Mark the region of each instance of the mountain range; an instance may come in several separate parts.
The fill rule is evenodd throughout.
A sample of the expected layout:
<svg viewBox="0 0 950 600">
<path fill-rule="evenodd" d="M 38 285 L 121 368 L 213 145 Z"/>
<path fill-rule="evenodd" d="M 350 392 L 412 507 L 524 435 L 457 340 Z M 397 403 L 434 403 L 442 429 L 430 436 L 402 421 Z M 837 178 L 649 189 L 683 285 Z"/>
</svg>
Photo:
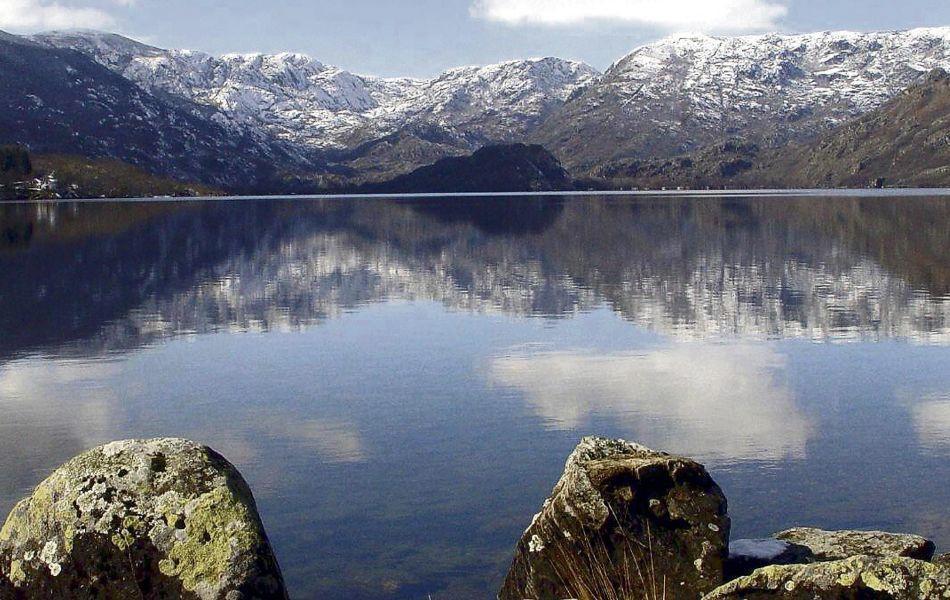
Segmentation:
<svg viewBox="0 0 950 600">
<path fill-rule="evenodd" d="M 802 35 L 770 35 L 728 38 L 702 36 L 673 38 L 642 47 L 618 62 L 545 123 L 537 140 L 561 157 L 572 171 L 587 169 L 612 159 L 674 156 L 737 137 L 771 146 L 808 139 L 877 108 L 935 68 L 950 68 L 950 27 L 896 32 L 872 33 L 831 32 Z"/>
<path fill-rule="evenodd" d="M 888 185 L 907 187 L 941 187 L 950 183 L 950 76 L 944 69 L 936 69 L 924 78 L 874 110 L 803 143 L 791 142 L 777 148 L 738 140 L 711 145 L 689 154 L 668 158 L 622 159 L 605 163 L 593 170 L 594 177 L 627 188 L 753 188 L 758 187 L 791 188 L 881 187 Z"/>
<path fill-rule="evenodd" d="M 485 145 L 543 144 L 575 178 L 614 187 L 613 175 L 627 182 L 631 164 L 713 152 L 718 148 L 756 148 L 755 152 L 811 144 L 879 109 L 937 68 L 950 69 L 950 27 L 896 32 L 866 33 L 837 32 L 721 38 L 705 36 L 672 37 L 637 49 L 602 73 L 583 63 L 553 58 L 513 61 L 482 67 L 460 67 L 429 79 L 360 76 L 300 54 L 234 54 L 218 56 L 187 50 L 165 50 L 110 33 L 81 31 L 44 33 L 28 37 L 0 34 L 0 143 L 20 144 L 34 151 L 123 160 L 159 175 L 191 180 L 232 190 L 311 191 L 379 184 L 449 157 L 468 155 Z M 746 158 L 738 157 L 737 170 L 748 171 Z"/>
</svg>

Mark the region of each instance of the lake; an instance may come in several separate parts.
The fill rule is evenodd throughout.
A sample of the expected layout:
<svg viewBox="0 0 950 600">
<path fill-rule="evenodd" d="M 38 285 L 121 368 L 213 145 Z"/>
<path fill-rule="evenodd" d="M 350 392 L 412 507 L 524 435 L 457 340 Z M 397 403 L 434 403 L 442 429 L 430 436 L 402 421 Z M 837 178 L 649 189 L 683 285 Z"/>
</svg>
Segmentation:
<svg viewBox="0 0 950 600">
<path fill-rule="evenodd" d="M 116 439 L 169 436 L 190 438 L 212 446 L 234 462 L 251 484 L 293 597 L 340 599 L 490 598 L 499 587 L 518 539 L 558 478 L 567 455 L 584 434 L 614 436 L 697 458 L 707 466 L 729 499 L 734 538 L 761 536 L 795 525 L 919 532 L 950 552 L 950 196 L 889 194 L 870 196 L 633 196 L 98 202 L 0 205 L 0 507 L 3 515 L 56 467 L 83 450 Z"/>
</svg>

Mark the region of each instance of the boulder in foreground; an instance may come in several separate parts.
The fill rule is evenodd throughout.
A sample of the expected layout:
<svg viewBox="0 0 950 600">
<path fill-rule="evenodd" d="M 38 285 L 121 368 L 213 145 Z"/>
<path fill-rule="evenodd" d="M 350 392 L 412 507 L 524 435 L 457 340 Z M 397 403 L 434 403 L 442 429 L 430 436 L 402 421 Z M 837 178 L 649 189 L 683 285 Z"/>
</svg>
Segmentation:
<svg viewBox="0 0 950 600">
<path fill-rule="evenodd" d="M 259 516 L 250 490 L 238 471 L 214 450 L 183 440 L 120 441 L 89 451 L 68 462 L 37 487 L 33 495 L 16 506 L 0 532 L 0 579 L 7 579 L 18 598 L 126 599 L 179 598 L 214 599 L 287 598 L 282 577 Z"/>
<path fill-rule="evenodd" d="M 569 457 L 564 473 L 553 492 L 519 542 L 514 561 L 498 597 L 503 600 L 576 598 L 582 600 L 613 598 L 697 598 L 721 585 L 730 529 L 725 497 L 703 466 L 689 459 L 673 456 L 620 440 L 585 438 Z"/>
<path fill-rule="evenodd" d="M 704 600 L 873 600 L 936 600 L 950 598 L 950 570 L 928 562 L 908 558 L 856 556 L 845 560 L 804 565 L 772 566 L 760 569 L 750 575 L 730 582 L 706 596 Z"/>
<path fill-rule="evenodd" d="M 828 531 L 812 528 L 794 528 L 782 532 L 776 535 L 776 539 L 808 548 L 813 554 L 816 561 L 833 561 L 861 555 L 880 557 L 904 557 L 927 561 L 933 558 L 936 544 L 924 538 L 916 535 L 890 533 L 877 531 Z"/>
</svg>

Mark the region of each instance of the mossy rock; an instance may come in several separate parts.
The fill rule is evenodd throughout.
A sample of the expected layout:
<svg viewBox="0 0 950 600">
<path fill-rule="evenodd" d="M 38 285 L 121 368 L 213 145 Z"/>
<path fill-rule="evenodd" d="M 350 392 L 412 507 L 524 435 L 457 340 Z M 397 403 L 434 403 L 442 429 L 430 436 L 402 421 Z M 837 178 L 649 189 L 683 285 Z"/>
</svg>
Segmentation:
<svg viewBox="0 0 950 600">
<path fill-rule="evenodd" d="M 816 561 L 830 561 L 841 560 L 860 555 L 880 557 L 904 557 L 927 561 L 933 558 L 936 545 L 931 541 L 916 535 L 891 533 L 878 531 L 825 531 L 820 529 L 800 527 L 784 531 L 774 536 L 779 540 L 806 547 L 811 551 Z"/>
<path fill-rule="evenodd" d="M 180 598 L 214 599 L 287 598 L 282 577 L 247 484 L 233 465 L 211 449 L 182 439 L 159 439 L 147 441 L 124 441 L 105 445 L 76 457 L 55 472 L 13 510 L 0 532 L 0 575 L 9 581 L 17 598 L 125 599 Z"/>
<path fill-rule="evenodd" d="M 655 451 L 620 440 L 585 438 L 570 456 L 560 481 L 521 539 L 514 560 L 499 596 L 500 600 L 557 599 L 601 600 L 607 598 L 699 598 L 722 583 L 730 526 L 724 494 L 701 465 L 691 460 Z"/>
<path fill-rule="evenodd" d="M 748 576 L 731 581 L 706 596 L 704 600 L 931 600 L 950 599 L 950 570 L 939 565 L 910 558 L 857 556 L 846 560 L 818 563 L 807 565 L 771 566 L 760 569 Z"/>
</svg>

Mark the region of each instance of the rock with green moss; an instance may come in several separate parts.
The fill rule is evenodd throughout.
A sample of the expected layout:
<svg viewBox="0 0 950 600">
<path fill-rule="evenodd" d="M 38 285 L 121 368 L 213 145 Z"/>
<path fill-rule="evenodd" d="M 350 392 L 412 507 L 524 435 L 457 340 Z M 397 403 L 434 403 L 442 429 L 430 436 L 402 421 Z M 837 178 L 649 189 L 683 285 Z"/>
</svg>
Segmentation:
<svg viewBox="0 0 950 600">
<path fill-rule="evenodd" d="M 585 438 L 569 457 L 562 477 L 517 546 L 515 558 L 498 598 L 504 600 L 581 598 L 586 599 L 628 598 L 699 598 L 722 583 L 730 527 L 724 495 L 704 468 L 693 460 L 661 453 L 620 440 Z"/>
<path fill-rule="evenodd" d="M 932 563 L 909 558 L 857 556 L 846 560 L 818 563 L 807 565 L 771 566 L 760 569 L 748 576 L 731 581 L 706 596 L 704 600 L 850 600 L 863 599 L 886 600 L 933 600 L 950 599 L 950 570 Z"/>
<path fill-rule="evenodd" d="M 784 531 L 774 536 L 779 540 L 806 547 L 811 551 L 816 561 L 828 561 L 841 560 L 854 556 L 862 555 L 882 557 L 905 557 L 928 561 L 932 559 L 935 551 L 934 543 L 918 535 L 899 534 L 876 531 L 826 531 L 818 529 L 801 527 Z"/>
<path fill-rule="evenodd" d="M 247 484 L 233 466 L 213 450 L 185 440 L 161 439 L 115 442 L 80 455 L 56 471 L 12 511 L 0 533 L 0 579 L 6 578 L 17 598 L 127 599 L 177 598 L 214 599 L 287 598 L 282 577 Z"/>
</svg>

